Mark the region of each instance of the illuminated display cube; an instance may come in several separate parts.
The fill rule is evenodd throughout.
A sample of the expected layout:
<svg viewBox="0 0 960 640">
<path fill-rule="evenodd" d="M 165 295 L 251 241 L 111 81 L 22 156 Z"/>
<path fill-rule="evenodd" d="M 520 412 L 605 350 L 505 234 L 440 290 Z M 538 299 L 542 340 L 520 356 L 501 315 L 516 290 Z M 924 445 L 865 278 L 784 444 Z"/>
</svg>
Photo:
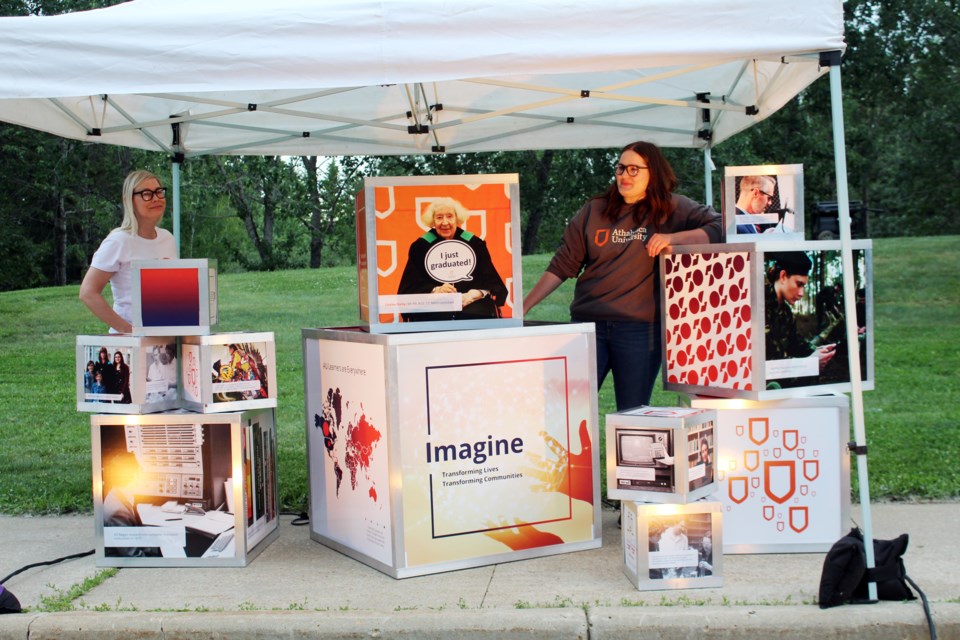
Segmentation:
<svg viewBox="0 0 960 640">
<path fill-rule="evenodd" d="M 152 337 L 109 334 L 105 335 L 79 335 L 76 340 L 76 374 L 77 410 L 102 413 L 144 414 L 179 408 L 177 339 L 173 337 Z"/>
<path fill-rule="evenodd" d="M 840 242 L 780 242 L 675 247 L 660 260 L 663 345 L 663 377 L 665 390 L 692 394 L 759 400 L 809 396 L 813 393 L 846 392 L 851 391 L 842 281 L 842 258 Z M 859 356 L 863 390 L 873 389 L 873 326 L 871 241 L 855 241 L 852 246 L 857 317 L 848 320 L 857 324 L 855 351 Z"/>
<path fill-rule="evenodd" d="M 716 410 L 719 439 L 716 461 L 718 489 L 715 496 L 724 509 L 724 554 L 825 552 L 848 530 L 850 519 L 850 456 L 846 446 L 850 438 L 849 399 L 843 395 L 763 401 L 751 401 L 694 397 L 690 399 L 692 407 Z"/>
<path fill-rule="evenodd" d="M 184 408 L 204 413 L 215 413 L 277 406 L 277 392 L 274 333 L 270 332 L 239 332 L 181 337 L 181 386 L 182 404 Z"/>
<path fill-rule="evenodd" d="M 128 567 L 244 567 L 279 535 L 279 506 L 277 490 L 276 429 L 273 409 L 209 415 L 181 411 L 147 415 L 91 415 L 92 469 L 97 566 Z"/>
<path fill-rule="evenodd" d="M 710 410 L 675 407 L 643 407 L 607 415 L 605 428 L 606 438 L 607 497 L 611 499 L 641 501 L 659 503 L 688 503 L 713 493 L 716 487 L 714 460 L 716 453 L 716 413 Z"/>
<path fill-rule="evenodd" d="M 600 469 L 593 323 L 377 335 L 359 329 L 303 329 L 303 341 L 311 538 L 396 578 L 402 578 L 600 547 Z M 495 407 L 510 408 L 498 416 Z"/>
<path fill-rule="evenodd" d="M 637 589 L 641 591 L 721 587 L 723 574 L 722 515 L 720 503 L 703 501 L 682 505 L 646 504 L 623 500 L 621 504 L 621 530 L 623 545 L 624 572 Z"/>
<path fill-rule="evenodd" d="M 209 334 L 218 325 L 217 266 L 215 260 L 192 259 L 188 260 L 142 260 L 133 262 L 133 306 L 132 333 L 139 336 L 146 335 L 180 336 Z"/>
<path fill-rule="evenodd" d="M 519 183 L 517 174 L 392 177 L 366 178 L 356 200 L 359 303 L 361 324 L 372 333 L 395 333 L 522 326 Z M 437 216 L 455 213 L 456 231 Z"/>
</svg>

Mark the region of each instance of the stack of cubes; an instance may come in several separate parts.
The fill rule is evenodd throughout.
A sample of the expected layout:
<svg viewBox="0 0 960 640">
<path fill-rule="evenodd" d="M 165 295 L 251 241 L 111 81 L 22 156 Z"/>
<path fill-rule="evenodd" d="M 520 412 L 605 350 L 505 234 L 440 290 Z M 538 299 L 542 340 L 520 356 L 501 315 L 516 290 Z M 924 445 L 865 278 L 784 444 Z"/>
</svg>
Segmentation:
<svg viewBox="0 0 960 640">
<path fill-rule="evenodd" d="M 97 566 L 245 566 L 278 535 L 278 514 L 275 411 L 277 394 L 274 333 L 270 332 L 215 333 L 218 317 L 216 262 L 208 260 L 152 260 L 133 263 L 133 333 L 77 337 L 77 409 L 91 413 L 91 433 Z"/>
<path fill-rule="evenodd" d="M 840 241 L 808 241 L 804 234 L 802 165 L 773 165 L 752 167 L 726 167 L 724 181 L 725 244 L 675 247 L 660 260 L 664 389 L 685 394 L 689 407 L 716 410 L 719 446 L 716 453 L 718 496 L 724 511 L 724 553 L 825 551 L 848 530 L 849 496 L 849 459 L 844 448 L 849 436 L 849 401 L 842 394 L 853 390 L 850 361 L 859 361 L 859 385 L 864 391 L 874 388 L 871 241 L 852 240 L 848 257 Z M 853 305 L 845 304 L 846 286 L 852 280 Z M 751 214 L 743 209 L 754 209 L 763 202 L 763 213 Z"/>
<path fill-rule="evenodd" d="M 607 415 L 605 424 L 606 446 L 607 497 L 621 503 L 621 528 L 624 551 L 624 572 L 638 590 L 659 590 L 722 586 L 722 515 L 720 503 L 710 499 L 717 486 L 713 462 L 717 446 L 716 411 L 701 409 L 645 406 Z"/>
</svg>

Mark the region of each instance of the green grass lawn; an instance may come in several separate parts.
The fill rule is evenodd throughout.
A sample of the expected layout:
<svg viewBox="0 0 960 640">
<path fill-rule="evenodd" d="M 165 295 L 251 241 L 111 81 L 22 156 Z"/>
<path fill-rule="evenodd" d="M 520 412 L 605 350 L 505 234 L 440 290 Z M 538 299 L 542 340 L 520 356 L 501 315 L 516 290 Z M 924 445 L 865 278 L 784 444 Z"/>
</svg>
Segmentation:
<svg viewBox="0 0 960 640">
<path fill-rule="evenodd" d="M 955 237 L 883 239 L 874 242 L 876 388 L 864 395 L 872 499 L 948 499 L 960 496 L 960 437 L 954 411 L 960 401 L 960 313 L 960 238 Z M 75 411 L 75 336 L 102 333 L 105 329 L 77 300 L 77 286 L 0 293 L 0 442 L 0 514 L 88 512 L 92 509 L 89 414 Z M 279 491 L 284 509 L 304 510 L 307 496 L 301 328 L 356 325 L 358 308 L 356 270 L 351 268 L 220 275 L 220 331 L 274 331 L 277 346 Z M 529 320 L 566 321 L 573 282 L 569 282 L 530 313 Z M 529 290 L 542 272 L 550 256 L 530 256 L 523 259 L 524 280 Z M 599 415 L 614 412 L 612 385 L 608 382 L 599 394 Z M 657 389 L 651 404 L 676 405 L 677 395 Z"/>
</svg>

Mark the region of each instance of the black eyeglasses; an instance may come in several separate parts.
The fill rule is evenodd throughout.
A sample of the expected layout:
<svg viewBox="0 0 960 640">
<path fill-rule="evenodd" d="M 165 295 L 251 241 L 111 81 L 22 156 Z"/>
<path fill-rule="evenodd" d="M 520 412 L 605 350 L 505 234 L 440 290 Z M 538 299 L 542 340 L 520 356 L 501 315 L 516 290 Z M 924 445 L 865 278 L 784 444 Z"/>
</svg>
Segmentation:
<svg viewBox="0 0 960 640">
<path fill-rule="evenodd" d="M 155 197 L 165 200 L 166 188 L 161 187 L 154 190 L 148 190 L 134 191 L 133 194 L 135 196 L 139 195 L 143 201 L 151 201 Z"/>
<path fill-rule="evenodd" d="M 765 192 L 757 186 L 756 190 L 762 195 L 767 197 L 768 199 L 773 200 L 774 196 Z"/>
<path fill-rule="evenodd" d="M 637 176 L 640 170 L 645 170 L 649 168 L 645 166 L 635 165 L 625 165 L 619 162 L 615 167 L 616 175 L 622 175 L 625 171 L 629 177 L 633 177 Z"/>
</svg>

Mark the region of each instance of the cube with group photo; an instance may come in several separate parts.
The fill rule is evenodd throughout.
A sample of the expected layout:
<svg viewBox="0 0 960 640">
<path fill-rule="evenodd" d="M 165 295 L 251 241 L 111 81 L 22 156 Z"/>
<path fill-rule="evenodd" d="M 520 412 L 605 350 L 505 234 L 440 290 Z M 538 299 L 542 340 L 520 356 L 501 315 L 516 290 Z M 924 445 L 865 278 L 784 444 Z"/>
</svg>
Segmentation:
<svg viewBox="0 0 960 640">
<path fill-rule="evenodd" d="M 396 333 L 451 330 L 522 326 L 519 181 L 517 174 L 414 176 L 366 178 L 356 201 L 359 300 L 361 325 L 371 333 Z"/>
<path fill-rule="evenodd" d="M 274 333 L 270 332 L 235 332 L 181 337 L 181 391 L 183 408 L 204 413 L 216 413 L 277 406 L 277 392 Z"/>
<path fill-rule="evenodd" d="M 852 390 L 850 356 L 859 363 L 862 389 L 874 388 L 873 342 L 872 247 L 870 240 L 853 241 L 850 252 L 855 312 L 848 317 L 844 283 L 844 257 L 840 241 L 786 241 L 673 247 L 660 261 L 663 350 L 662 373 L 665 389 L 689 394 L 753 400 L 773 400 Z M 852 341 L 847 325 L 855 325 Z"/>
<path fill-rule="evenodd" d="M 716 486 L 713 461 L 716 451 L 716 413 L 711 410 L 676 407 L 641 407 L 607 415 L 605 428 L 606 440 L 607 495 L 609 499 L 681 504 L 691 502 L 714 493 Z"/>
<path fill-rule="evenodd" d="M 145 414 L 180 408 L 180 398 L 178 387 L 178 358 L 177 339 L 173 337 L 110 334 L 106 335 L 79 335 L 76 340 L 76 374 L 77 410 L 102 413 Z"/>
<path fill-rule="evenodd" d="M 172 336 L 205 335 L 215 330 L 218 322 L 217 265 L 216 260 L 200 259 L 133 260 L 132 289 L 132 334 L 139 336 Z"/>
</svg>

